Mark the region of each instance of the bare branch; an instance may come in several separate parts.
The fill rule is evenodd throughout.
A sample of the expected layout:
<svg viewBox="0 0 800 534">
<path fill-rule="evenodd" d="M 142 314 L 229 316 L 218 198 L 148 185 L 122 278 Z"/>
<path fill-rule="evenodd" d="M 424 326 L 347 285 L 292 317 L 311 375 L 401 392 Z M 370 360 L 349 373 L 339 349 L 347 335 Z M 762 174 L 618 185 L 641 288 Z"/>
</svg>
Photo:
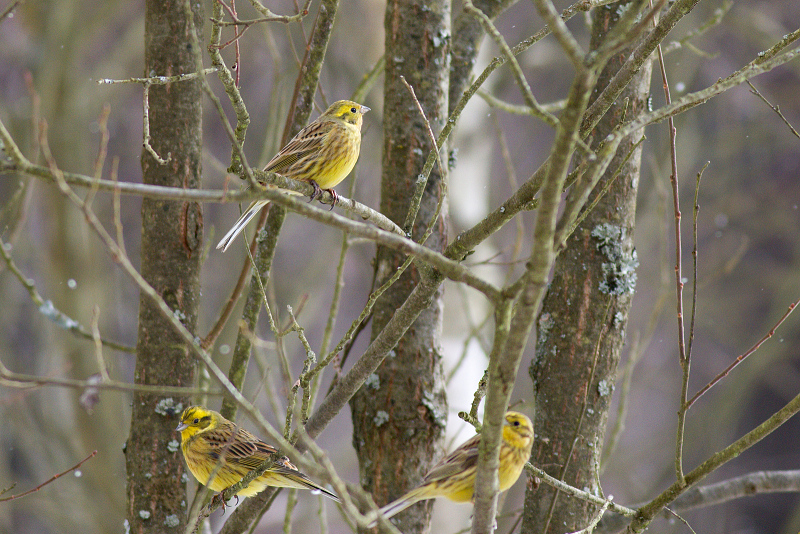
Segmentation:
<svg viewBox="0 0 800 534">
<path fill-rule="evenodd" d="M 546 472 L 530 463 L 526 463 L 525 468 L 531 475 L 540 479 L 547 484 L 566 494 L 594 504 L 598 506 L 603 506 L 607 500 L 593 494 L 571 486 L 558 479 L 551 476 Z M 625 507 L 612 502 L 608 505 L 608 509 L 617 513 L 624 517 L 633 517 L 638 512 L 634 509 Z"/>
<path fill-rule="evenodd" d="M 800 395 L 798 395 L 756 428 L 724 449 L 714 454 L 693 470 L 685 475 L 685 484 L 677 481 L 649 503 L 639 509 L 639 512 L 628 527 L 627 532 L 634 533 L 641 533 L 663 509 L 691 487 L 713 471 L 739 455 L 757 443 L 779 427 L 800 410 Z"/>
<path fill-rule="evenodd" d="M 12 247 L 0 239 L 0 253 L 5 261 L 8 268 L 30 295 L 31 301 L 37 306 L 40 313 L 61 328 L 87 340 L 94 340 L 93 334 L 79 323 L 56 308 L 52 301 L 44 299 L 39 293 L 33 280 L 26 277 L 15 264 L 11 256 Z M 131 354 L 136 352 L 136 348 L 101 338 L 101 343 L 110 348 Z"/>
<path fill-rule="evenodd" d="M 177 82 L 186 81 L 217 72 L 217 68 L 211 68 L 203 69 L 200 73 L 196 72 L 169 76 L 156 76 L 141 78 L 134 77 L 123 79 L 102 79 L 96 80 L 97 85 L 112 84 L 139 83 L 146 85 L 164 85 Z"/>
<path fill-rule="evenodd" d="M 72 467 L 54 476 L 32 489 L 23 493 L 4 498 L 0 498 L 0 502 L 5 502 L 20 498 L 35 492 L 38 492 L 41 488 L 72 471 L 76 470 L 84 463 L 95 456 L 97 454 L 97 450 L 96 450 Z"/>
<path fill-rule="evenodd" d="M 800 138 L 800 135 L 797 131 L 782 113 L 777 105 L 772 105 L 755 87 L 748 79 L 747 83 L 751 89 L 751 93 L 757 96 L 773 110 L 781 119 L 787 126 L 790 130 L 792 134 L 796 137 Z"/>
<path fill-rule="evenodd" d="M 669 520 L 674 513 L 723 504 L 741 498 L 773 493 L 797 493 L 800 489 L 800 470 L 787 470 L 783 471 L 758 471 L 705 486 L 696 486 L 688 490 L 671 504 L 668 510 L 664 510 L 659 516 L 665 519 Z M 612 507 L 613 514 L 607 514 L 600 523 L 597 532 L 604 533 L 618 532 L 624 529 L 630 519 L 620 515 Z"/>
<path fill-rule="evenodd" d="M 800 303 L 800 298 L 798 300 L 790 304 L 787 310 L 773 327 L 747 351 L 736 358 L 727 368 L 708 383 L 689 400 L 686 402 L 687 408 L 694 404 L 697 400 L 717 383 L 726 376 L 745 359 L 756 351 L 760 346 L 774 335 L 777 329 L 788 317 L 792 312 Z"/>
<path fill-rule="evenodd" d="M 0 14 L 0 22 L 7 18 L 11 17 L 13 12 L 18 5 L 22 3 L 22 0 L 13 0 Z"/>
<path fill-rule="evenodd" d="M 535 115 L 546 123 L 553 127 L 558 126 L 558 119 L 541 107 L 533 94 L 521 68 L 515 57 L 514 51 L 509 47 L 505 40 L 488 17 L 479 9 L 475 7 L 471 0 L 465 0 L 464 9 L 474 15 L 480 22 L 484 29 L 495 41 L 500 48 L 504 55 L 504 59 L 510 63 L 514 77 L 521 91 L 526 104 L 533 110 Z"/>
</svg>

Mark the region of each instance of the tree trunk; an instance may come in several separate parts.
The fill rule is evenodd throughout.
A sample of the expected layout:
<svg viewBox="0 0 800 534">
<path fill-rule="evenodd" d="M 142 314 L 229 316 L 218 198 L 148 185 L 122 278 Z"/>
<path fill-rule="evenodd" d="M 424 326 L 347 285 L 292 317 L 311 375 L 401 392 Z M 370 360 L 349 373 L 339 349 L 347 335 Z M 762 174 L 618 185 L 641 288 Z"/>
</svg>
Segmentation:
<svg viewBox="0 0 800 534">
<path fill-rule="evenodd" d="M 131 532 L 180 532 L 184 526 L 187 508 L 185 468 L 174 429 L 176 422 L 175 413 L 187 405 L 189 399 L 135 393 L 133 399 L 131 431 L 126 450 L 128 506 L 127 516 Z M 144 198 L 142 208 L 142 230 L 141 273 L 191 332 L 196 327 L 199 291 L 199 274 L 202 249 L 202 212 L 199 204 L 192 202 L 153 200 Z M 195 80 L 151 87 L 149 98 L 152 147 L 168 163 L 161 165 L 145 150 L 141 153 L 144 183 L 173 187 L 198 188 L 200 184 L 202 139 L 201 131 L 202 93 L 200 81 Z M 185 4 L 147 0 L 145 23 L 145 75 L 173 75 L 194 72 L 196 68 L 195 43 L 189 33 L 202 26 L 202 9 L 200 3 L 192 3 L 194 21 L 186 19 Z M 194 383 L 195 363 L 171 326 L 145 295 L 140 300 L 135 380 L 137 384 L 190 386 Z"/>
<path fill-rule="evenodd" d="M 553 279 L 538 320 L 538 338 L 536 356 L 530 368 L 536 402 L 535 440 L 531 462 L 574 487 L 585 488 L 598 495 L 602 492 L 597 486 L 599 463 L 613 389 L 635 283 L 636 258 L 633 243 L 635 206 L 640 167 L 640 148 L 636 150 L 608 191 L 568 240 L 567 247 L 557 259 Z M 585 527 L 597 508 L 581 500 L 558 494 L 549 486 L 542 484 L 527 490 L 522 532 L 543 533 L 571 532 Z M 649 65 L 637 75 L 592 133 L 593 150 L 622 119 L 629 120 L 647 110 L 650 70 Z M 622 12 L 618 3 L 594 10 L 591 49 L 597 49 Z M 604 188 L 623 158 L 642 137 L 643 131 L 622 142 L 616 157 L 592 194 L 592 199 Z M 601 75 L 594 95 L 598 95 L 630 52 L 623 50 L 611 59 Z"/>
<path fill-rule="evenodd" d="M 376 373 L 351 401 L 354 427 L 354 443 L 360 463 L 361 482 L 380 505 L 392 501 L 418 482 L 441 454 L 447 410 L 441 361 L 440 342 L 442 316 L 441 287 L 427 310 L 423 311 Z M 388 3 L 386 13 L 383 170 L 380 211 L 399 224 L 403 225 L 417 179 L 432 145 L 423 120 L 401 76 L 413 86 L 435 134 L 442 130 L 448 111 L 448 83 L 449 69 L 448 48 L 450 5 L 449 0 L 438 0 L 421 3 L 398 0 Z M 376 337 L 419 281 L 420 274 L 413 264 L 375 305 L 371 338 Z M 412 234 L 417 241 L 426 229 L 442 195 L 441 176 L 436 169 L 429 178 Z M 404 255 L 379 246 L 376 263 L 376 287 L 385 282 L 405 260 Z M 425 531 L 429 525 L 431 507 L 429 503 L 411 508 L 400 516 L 401 531 L 408 533 Z M 442 216 L 425 245 L 441 251 L 446 241 L 447 229 Z"/>
</svg>

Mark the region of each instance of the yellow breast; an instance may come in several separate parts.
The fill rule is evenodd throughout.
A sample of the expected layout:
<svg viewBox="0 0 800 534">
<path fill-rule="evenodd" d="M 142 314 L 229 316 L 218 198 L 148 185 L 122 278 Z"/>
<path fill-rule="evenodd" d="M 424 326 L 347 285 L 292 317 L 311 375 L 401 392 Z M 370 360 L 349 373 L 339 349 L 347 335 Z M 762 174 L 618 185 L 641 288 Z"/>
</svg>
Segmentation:
<svg viewBox="0 0 800 534">
<path fill-rule="evenodd" d="M 346 149 L 341 148 L 334 150 L 337 154 L 331 157 L 321 158 L 318 170 L 313 173 L 314 179 L 321 189 L 329 189 L 334 187 L 344 180 L 354 167 L 359 157 L 361 137 L 360 131 L 355 126 L 347 124 L 341 133 L 344 138 L 338 140 L 337 145 L 343 145 L 347 147 Z"/>
</svg>

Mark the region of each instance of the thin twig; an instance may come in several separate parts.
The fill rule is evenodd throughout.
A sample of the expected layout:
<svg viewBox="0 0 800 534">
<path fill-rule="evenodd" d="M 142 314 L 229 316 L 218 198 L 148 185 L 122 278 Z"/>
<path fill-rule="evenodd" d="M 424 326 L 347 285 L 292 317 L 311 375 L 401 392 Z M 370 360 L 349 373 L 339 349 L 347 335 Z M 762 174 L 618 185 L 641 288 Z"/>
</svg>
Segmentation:
<svg viewBox="0 0 800 534">
<path fill-rule="evenodd" d="M 676 140 L 676 130 L 673 119 L 669 116 L 668 121 L 671 171 L 670 180 L 672 186 L 674 215 L 676 300 L 679 361 L 682 371 L 682 388 L 676 435 L 675 464 L 676 477 L 680 485 L 686 484 L 683 469 L 683 449 L 685 426 L 686 405 L 690 368 L 690 359 L 686 351 L 685 340 L 685 332 L 683 312 L 683 289 L 684 285 L 682 271 L 682 247 L 680 223 L 681 219 Z M 663 56 L 661 45 L 656 46 L 658 55 L 663 89 L 667 107 L 672 103 Z M 658 24 L 653 20 L 654 28 Z M 652 0 L 650 4 L 652 9 Z"/>
<path fill-rule="evenodd" d="M 143 146 L 160 165 L 166 165 L 171 159 L 171 152 L 167 153 L 166 158 L 162 158 L 151 145 L 151 140 L 149 118 L 149 92 L 151 84 L 151 81 L 145 81 L 143 89 Z"/>
<path fill-rule="evenodd" d="M 788 317 L 800 303 L 800 298 L 798 300 L 790 304 L 787 310 L 770 330 L 748 350 L 739 356 L 722 372 L 713 379 L 694 395 L 691 399 L 686 402 L 687 409 L 692 405 L 704 394 L 718 382 L 725 377 L 737 366 L 749 356 L 755 352 L 762 344 L 773 336 L 778 328 Z"/>
<path fill-rule="evenodd" d="M 258 18 L 257 19 L 241 20 L 232 16 L 233 21 L 225 21 L 212 18 L 208 19 L 212 22 L 221 26 L 234 26 L 238 27 L 243 26 L 244 28 L 239 35 L 240 37 L 246 29 L 255 24 L 267 22 L 273 22 L 290 23 L 298 21 L 302 16 L 301 14 L 289 16 L 281 15 L 275 15 Z"/>
<path fill-rule="evenodd" d="M 683 113 L 695 107 L 705 103 L 712 98 L 721 94 L 734 87 L 743 83 L 752 78 L 789 62 L 800 56 L 800 48 L 789 50 L 786 49 L 800 38 L 800 28 L 786 35 L 777 43 L 765 51 L 759 53 L 750 63 L 726 77 L 703 89 L 686 95 L 680 99 L 651 112 L 642 115 L 620 128 L 620 135 L 627 135 L 648 125 L 660 122 L 667 118 Z"/>
<path fill-rule="evenodd" d="M 663 518 L 668 520 L 677 512 L 682 512 L 709 507 L 731 502 L 738 499 L 773 493 L 797 493 L 800 489 L 800 470 L 786 470 L 782 471 L 756 471 L 741 476 L 702 486 L 694 486 L 686 491 L 659 514 Z M 615 514 L 606 514 L 601 523 L 598 531 L 606 533 L 620 532 L 630 520 Z M 638 504 L 631 507 L 638 508 Z"/>
<path fill-rule="evenodd" d="M 251 5 L 264 17 L 277 16 L 257 0 L 250 0 Z M 311 3 L 311 0 L 307 0 L 303 8 L 298 10 L 298 14 L 293 16 L 299 20 L 308 15 L 309 11 L 309 7 Z"/>
<path fill-rule="evenodd" d="M 693 345 L 695 333 L 697 302 L 698 282 L 697 275 L 698 271 L 697 267 L 698 251 L 698 234 L 699 198 L 700 182 L 703 173 L 711 163 L 707 162 L 697 174 L 694 194 L 693 213 L 693 243 L 692 256 L 693 260 L 692 301 L 691 309 L 689 333 L 687 349 L 687 359 L 691 359 Z"/>
<path fill-rule="evenodd" d="M 480 334 L 492 318 L 492 312 L 487 312 L 480 324 L 475 324 L 470 315 L 470 305 L 468 296 L 465 288 L 459 284 L 456 288 L 462 300 L 465 318 L 465 320 L 468 324 L 468 330 L 462 342 L 461 354 L 449 371 L 445 380 L 446 386 L 449 386 L 455 376 L 461 368 L 469 354 L 469 349 L 473 341 L 477 342 L 486 355 L 490 350 L 490 345 Z"/>
<path fill-rule="evenodd" d="M 92 453 L 72 467 L 52 477 L 34 488 L 23 493 L 0 499 L 0 502 L 4 502 L 9 501 L 23 497 L 32 493 L 37 492 L 43 487 L 70 472 L 76 470 L 84 463 L 95 456 L 99 452 L 95 449 Z"/>
<path fill-rule="evenodd" d="M 465 0 L 464 9 L 472 14 L 480 23 L 486 33 L 490 35 L 494 40 L 503 53 L 504 58 L 510 65 L 516 82 L 520 89 L 526 104 L 533 110 L 535 115 L 549 125 L 555 128 L 558 124 L 558 119 L 550 113 L 543 109 L 534 96 L 519 64 L 516 59 L 514 52 L 508 45 L 503 37 L 488 17 L 469 0 Z"/>
<path fill-rule="evenodd" d="M 493 122 L 496 132 L 506 170 L 506 176 L 511 190 L 518 190 L 518 180 L 510 152 L 503 129 L 500 127 L 500 123 L 497 114 L 493 114 Z M 506 286 L 512 281 L 514 270 L 514 266 L 520 259 L 524 240 L 526 236 L 525 227 L 525 223 L 523 217 L 516 217 L 516 229 L 514 242 L 509 260 L 509 267 L 502 285 Z M 492 314 L 488 312 L 484 321 L 488 321 Z"/>
<path fill-rule="evenodd" d="M 609 496 L 605 502 L 596 513 L 589 523 L 586 527 L 577 531 L 572 532 L 571 534 L 592 534 L 594 531 L 594 529 L 603 517 L 606 511 L 613 500 L 613 496 L 609 495 Z"/>
<path fill-rule="evenodd" d="M 204 391 L 197 388 L 135 384 L 113 380 L 102 382 L 90 377 L 91 378 L 84 380 L 23 374 L 10 371 L 0 359 L 0 386 L 27 389 L 39 386 L 64 387 L 80 390 L 95 389 L 100 390 L 104 389 L 116 391 L 149 393 L 151 394 L 189 396 L 204 394 L 219 396 L 226 394 L 220 391 Z"/>
<path fill-rule="evenodd" d="M 122 251 L 127 254 L 126 249 L 121 214 L 121 196 L 119 188 L 115 188 L 112 195 L 112 199 L 113 219 L 116 232 L 117 243 Z M 112 167 L 110 175 L 111 179 L 114 183 L 118 183 L 119 156 L 115 156 L 112 160 Z"/>
<path fill-rule="evenodd" d="M 476 432 L 480 432 L 482 426 L 477 414 L 479 406 L 483 399 L 485 398 L 488 384 L 488 369 L 486 369 L 482 377 L 479 381 L 477 388 L 473 395 L 473 399 L 469 413 L 463 412 L 458 413 L 459 417 L 469 423 L 475 428 Z"/>
<path fill-rule="evenodd" d="M 517 105 L 506 102 L 500 99 L 483 89 L 479 89 L 477 93 L 489 106 L 506 112 L 512 114 L 524 116 L 536 116 L 536 112 L 528 106 L 524 105 Z M 567 100 L 563 99 L 558 101 L 546 104 L 541 104 L 541 108 L 547 112 L 554 113 L 563 110 Z"/>
<path fill-rule="evenodd" d="M 95 81 L 98 85 L 110 84 L 115 84 L 134 83 L 152 85 L 164 85 L 177 82 L 186 81 L 217 72 L 216 67 L 203 69 L 200 73 L 195 72 L 170 76 L 156 76 L 140 78 L 141 77 L 134 77 L 123 79 L 101 79 Z"/>
<path fill-rule="evenodd" d="M 233 312 L 246 284 L 251 267 L 251 261 L 244 261 L 237 280 L 237 281 L 217 319 L 201 342 L 201 346 L 206 350 L 213 346 Z M 256 253 L 257 237 L 266 220 L 271 205 L 269 203 L 259 215 L 255 236 L 249 246 L 248 256 L 251 257 Z"/>
<path fill-rule="evenodd" d="M 56 308 L 52 301 L 44 299 L 37 290 L 34 281 L 23 274 L 16 265 L 11 256 L 12 247 L 0 238 L 0 252 L 8 268 L 27 291 L 31 300 L 37 307 L 40 313 L 59 327 L 87 340 L 93 340 L 93 334 L 79 323 Z M 136 352 L 136 348 L 108 340 L 102 339 L 102 344 L 113 349 L 132 354 Z"/>
<path fill-rule="evenodd" d="M 406 80 L 401 74 L 400 79 L 410 93 L 413 100 L 424 122 L 430 140 L 436 155 L 436 161 L 440 171 L 441 178 L 441 182 L 445 188 L 447 180 L 447 168 L 441 163 L 440 147 L 432 130 L 429 122 L 412 86 Z M 414 221 L 418 212 L 427 181 L 427 176 L 420 174 L 420 178 L 426 179 L 418 179 L 415 185 L 415 189 L 403 228 L 406 235 L 410 235 L 413 227 Z"/>
<path fill-rule="evenodd" d="M 0 14 L 0 22 L 7 18 L 11 17 L 14 10 L 23 0 L 14 0 Z"/>
<path fill-rule="evenodd" d="M 94 177 L 95 181 L 101 179 L 107 152 L 109 137 L 108 124 L 108 120 L 110 113 L 110 105 L 105 104 L 98 118 L 98 128 L 100 135 L 100 140 L 97 157 L 95 158 L 94 169 Z M 98 188 L 95 186 L 90 189 L 85 200 L 90 207 Z"/>
<path fill-rule="evenodd" d="M 533 0 L 539 14 L 548 23 L 548 27 L 559 43 L 576 70 L 580 71 L 586 68 L 584 64 L 585 53 L 581 48 L 579 44 L 557 12 L 551 0 Z"/>
<path fill-rule="evenodd" d="M 525 465 L 525 470 L 545 483 L 565 494 L 599 506 L 602 506 L 608 501 L 593 494 L 574 487 L 550 475 L 546 472 L 528 462 Z M 626 517 L 632 517 L 636 515 L 637 511 L 633 509 L 617 504 L 612 501 L 608 506 L 609 510 Z"/>
<path fill-rule="evenodd" d="M 715 453 L 685 476 L 685 483 L 675 482 L 649 503 L 639 508 L 637 513 L 627 531 L 634 533 L 641 533 L 663 509 L 700 480 L 753 446 L 783 424 L 800 410 L 800 395 L 797 395 L 780 409 L 757 427 L 727 447 Z"/>
<path fill-rule="evenodd" d="M 781 112 L 779 106 L 771 104 L 755 87 L 748 79 L 746 83 L 751 87 L 751 93 L 757 96 L 773 110 L 781 119 L 788 127 L 794 136 L 800 138 L 800 135 L 797 131 Z"/>
<path fill-rule="evenodd" d="M 382 294 L 398 280 L 412 262 L 412 258 L 407 258 L 401 266 L 397 268 L 390 278 L 385 281 L 382 285 L 371 293 L 360 315 L 355 319 L 346 333 L 334 349 L 327 354 L 321 361 L 311 372 L 312 376 L 316 375 L 324 369 L 345 347 L 353 339 L 355 335 L 361 331 L 361 327 L 372 313 L 375 304 Z M 329 394 L 336 384 L 336 379 L 330 386 Z"/>
<path fill-rule="evenodd" d="M 92 318 L 90 324 L 92 334 L 95 346 L 95 354 L 98 365 L 101 380 L 105 382 L 111 381 L 104 359 L 102 351 L 102 342 L 98 324 L 100 313 L 100 308 L 96 304 L 93 309 Z"/>
</svg>

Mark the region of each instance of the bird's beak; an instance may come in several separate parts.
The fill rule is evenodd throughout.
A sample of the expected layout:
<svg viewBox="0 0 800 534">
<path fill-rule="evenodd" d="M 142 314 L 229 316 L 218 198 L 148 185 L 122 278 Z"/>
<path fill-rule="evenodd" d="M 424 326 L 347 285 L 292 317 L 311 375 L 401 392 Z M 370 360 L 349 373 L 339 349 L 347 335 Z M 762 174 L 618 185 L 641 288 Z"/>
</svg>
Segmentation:
<svg viewBox="0 0 800 534">
<path fill-rule="evenodd" d="M 188 425 L 182 422 L 175 428 L 175 431 L 181 432 L 182 431 L 189 427 L 188 426 Z"/>
<path fill-rule="evenodd" d="M 360 111 L 362 115 L 371 110 L 372 109 L 366 106 L 362 105 L 361 104 L 361 109 Z"/>
</svg>

